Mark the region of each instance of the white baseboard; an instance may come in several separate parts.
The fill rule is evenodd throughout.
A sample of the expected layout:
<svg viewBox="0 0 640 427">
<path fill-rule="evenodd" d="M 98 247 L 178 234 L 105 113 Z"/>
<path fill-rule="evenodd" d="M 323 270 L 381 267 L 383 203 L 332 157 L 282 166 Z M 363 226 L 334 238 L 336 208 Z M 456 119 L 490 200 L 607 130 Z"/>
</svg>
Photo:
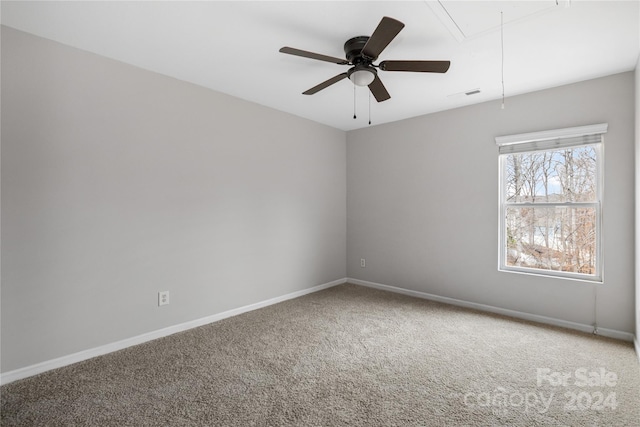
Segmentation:
<svg viewBox="0 0 640 427">
<path fill-rule="evenodd" d="M 634 340 L 634 345 L 636 354 L 638 358 L 639 366 L 640 368 L 640 343 L 637 335 Z M 637 331 L 636 334 L 640 335 L 640 331 Z"/>
<path fill-rule="evenodd" d="M 557 326 L 589 333 L 593 333 L 593 326 L 534 314 L 501 308 L 478 303 L 470 302 L 407 289 L 352 278 L 348 278 L 347 281 L 354 284 L 387 291 L 420 298 L 462 307 L 479 310 L 535 322 Z M 634 335 L 630 333 L 616 330 L 598 327 L 598 335 L 604 336 L 626 341 L 634 341 Z M 636 343 L 636 352 L 638 352 L 638 346 Z"/>
<path fill-rule="evenodd" d="M 170 335 L 251 311 L 305 295 L 345 283 L 347 279 L 343 278 L 337 280 L 263 301 L 191 321 L 175 325 L 112 343 L 79 352 L 0 374 L 0 384 L 4 385 L 14 381 L 36 375 L 54 369 L 62 367 L 120 350 Z"/>
</svg>

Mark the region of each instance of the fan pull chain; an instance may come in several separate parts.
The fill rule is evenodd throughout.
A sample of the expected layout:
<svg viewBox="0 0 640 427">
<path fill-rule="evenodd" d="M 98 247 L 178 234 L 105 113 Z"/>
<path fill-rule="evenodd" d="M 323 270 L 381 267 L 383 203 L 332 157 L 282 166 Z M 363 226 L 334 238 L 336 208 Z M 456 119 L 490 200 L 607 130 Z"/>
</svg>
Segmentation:
<svg viewBox="0 0 640 427">
<path fill-rule="evenodd" d="M 371 125 L 371 92 L 369 89 L 368 94 L 368 101 L 369 119 L 368 124 Z"/>
<path fill-rule="evenodd" d="M 354 119 L 358 118 L 356 116 L 356 86 L 354 83 L 354 112 L 353 119 Z"/>
</svg>

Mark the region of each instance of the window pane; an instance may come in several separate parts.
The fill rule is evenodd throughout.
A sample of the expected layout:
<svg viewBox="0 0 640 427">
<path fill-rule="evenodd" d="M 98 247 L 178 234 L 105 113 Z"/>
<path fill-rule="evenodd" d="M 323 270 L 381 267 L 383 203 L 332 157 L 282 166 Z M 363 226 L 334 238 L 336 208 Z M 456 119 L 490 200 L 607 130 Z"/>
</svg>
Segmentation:
<svg viewBox="0 0 640 427">
<path fill-rule="evenodd" d="M 591 207 L 506 207 L 506 266 L 514 266 L 595 275 L 597 250 L 596 243 L 596 209 Z"/>
<path fill-rule="evenodd" d="M 506 201 L 513 203 L 530 202 L 528 203 L 543 202 L 557 203 L 568 202 L 593 202 L 597 199 L 596 188 L 597 167 L 596 150 L 594 146 L 580 146 L 565 149 L 513 154 L 507 155 L 505 159 L 504 177 L 506 186 Z"/>
</svg>

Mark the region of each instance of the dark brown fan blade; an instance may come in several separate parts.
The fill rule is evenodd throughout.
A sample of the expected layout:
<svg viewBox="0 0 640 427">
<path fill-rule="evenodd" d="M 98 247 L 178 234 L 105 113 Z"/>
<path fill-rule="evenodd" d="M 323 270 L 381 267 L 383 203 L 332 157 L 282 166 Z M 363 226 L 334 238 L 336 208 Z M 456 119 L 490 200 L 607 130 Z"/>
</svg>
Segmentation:
<svg viewBox="0 0 640 427">
<path fill-rule="evenodd" d="M 346 72 L 335 76 L 320 84 L 311 88 L 303 93 L 305 95 L 312 95 L 325 88 L 347 77 L 347 73 Z"/>
<path fill-rule="evenodd" d="M 338 58 L 306 51 L 289 47 L 284 47 L 279 50 L 280 52 L 297 56 L 334 63 L 343 65 L 349 63 L 344 59 Z"/>
<path fill-rule="evenodd" d="M 377 75 L 376 75 L 372 83 L 368 86 L 371 92 L 374 96 L 376 98 L 377 102 L 381 102 L 390 99 L 390 96 L 382 82 Z"/>
<path fill-rule="evenodd" d="M 384 71 L 396 71 L 421 72 L 446 73 L 450 66 L 450 61 L 398 61 L 392 60 L 390 61 L 384 61 L 379 64 L 379 68 Z"/>
<path fill-rule="evenodd" d="M 397 35 L 403 28 L 404 24 L 401 22 L 389 17 L 383 17 L 378 26 L 361 51 L 361 54 L 374 61 L 387 46 Z"/>
</svg>

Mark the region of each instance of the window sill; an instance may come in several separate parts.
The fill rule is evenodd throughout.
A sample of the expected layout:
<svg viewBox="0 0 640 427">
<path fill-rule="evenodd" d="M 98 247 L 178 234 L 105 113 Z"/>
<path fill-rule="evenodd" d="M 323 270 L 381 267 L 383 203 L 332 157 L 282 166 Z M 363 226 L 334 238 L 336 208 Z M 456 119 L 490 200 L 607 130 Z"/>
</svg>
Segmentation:
<svg viewBox="0 0 640 427">
<path fill-rule="evenodd" d="M 542 278 L 558 279 L 583 282 L 602 285 L 604 282 L 602 276 L 592 276 L 573 273 L 563 273 L 519 267 L 498 267 L 499 272 L 520 274 Z"/>
</svg>

